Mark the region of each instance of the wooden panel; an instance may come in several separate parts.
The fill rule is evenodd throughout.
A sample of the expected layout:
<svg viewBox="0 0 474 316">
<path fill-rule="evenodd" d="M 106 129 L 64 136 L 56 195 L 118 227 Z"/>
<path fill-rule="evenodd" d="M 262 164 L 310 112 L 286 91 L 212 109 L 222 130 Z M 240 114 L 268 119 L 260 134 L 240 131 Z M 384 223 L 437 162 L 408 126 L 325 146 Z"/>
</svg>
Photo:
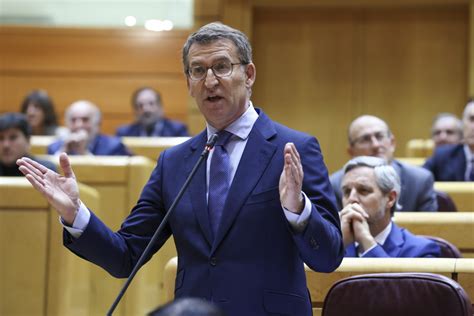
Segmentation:
<svg viewBox="0 0 474 316">
<path fill-rule="evenodd" d="M 62 233 L 63 229 L 59 222 L 57 212 L 51 208 L 50 213 L 49 249 L 48 270 L 48 299 L 46 315 L 51 316 L 71 315 L 72 316 L 85 316 L 92 315 L 93 305 L 93 294 L 90 280 L 91 278 L 92 264 L 86 261 L 64 248 L 63 244 Z M 98 191 L 83 184 L 79 183 L 81 201 L 92 209 L 99 209 L 100 205 L 100 199 Z"/>
<path fill-rule="evenodd" d="M 444 111 L 460 113 L 464 105 L 467 91 L 468 7 L 454 5 L 437 8 L 414 7 L 385 9 L 308 8 L 264 9 L 257 8 L 254 13 L 253 31 L 254 59 L 257 70 L 257 79 L 254 89 L 253 98 L 256 106 L 261 106 L 272 118 L 289 126 L 317 136 L 321 143 L 326 162 L 331 172 L 340 168 L 350 158 L 345 152 L 347 145 L 346 131 L 349 124 L 356 116 L 366 113 L 380 116 L 388 122 L 397 138 L 398 144 L 405 144 L 410 138 L 428 136 L 432 118 L 437 112 Z"/>
<path fill-rule="evenodd" d="M 159 33 L 145 31 L 113 29 L 108 30 L 94 29 L 42 28 L 17 27 L 1 27 L 0 35 L 0 112 L 17 111 L 24 96 L 31 90 L 41 88 L 47 90 L 54 100 L 61 123 L 65 108 L 75 100 L 86 99 L 98 104 L 104 115 L 102 132 L 114 134 L 117 126 L 134 120 L 130 99 L 132 92 L 140 86 L 151 86 L 161 91 L 166 115 L 171 118 L 180 120 L 187 123 L 187 90 L 182 68 L 181 55 L 181 48 L 188 34 L 185 30 Z"/>
<path fill-rule="evenodd" d="M 357 44 L 354 36 L 355 20 L 352 12 L 327 11 L 323 10 L 294 10 L 257 10 L 255 14 L 253 39 L 254 45 L 254 56 L 257 72 L 257 79 L 254 89 L 254 105 L 262 108 L 272 118 L 293 128 L 315 135 L 320 140 L 328 166 L 334 170 L 345 162 L 344 149 L 346 145 L 345 131 L 348 123 L 353 116 L 354 109 L 350 107 L 355 91 L 354 71 L 356 60 L 352 57 Z"/>
<path fill-rule="evenodd" d="M 381 117 L 386 120 L 401 146 L 398 152 L 403 152 L 403 146 L 410 139 L 429 135 L 432 119 L 438 112 L 452 112 L 460 115 L 465 104 L 467 92 L 468 13 L 467 6 L 450 8 L 414 10 L 393 10 L 385 12 L 371 10 L 366 13 L 366 31 L 364 55 L 366 59 L 364 93 L 365 111 Z"/>
<path fill-rule="evenodd" d="M 136 73 L 156 73 L 157 71 L 165 73 L 177 73 L 182 72 L 181 59 L 180 55 L 182 46 L 188 34 L 184 31 L 155 32 L 127 29 L 91 29 L 69 28 L 44 28 L 10 27 L 5 26 L 0 29 L 0 40 L 2 44 L 0 52 L 3 61 L 1 67 L 5 71 L 81 72 L 85 71 L 121 73 L 125 72 Z"/>
<path fill-rule="evenodd" d="M 469 37 L 469 79 L 468 92 L 469 96 L 474 97 L 474 0 L 470 0 L 470 17 L 469 22 L 470 26 L 469 31 L 470 36 Z"/>
<path fill-rule="evenodd" d="M 45 295 L 47 290 L 46 280 L 47 276 L 47 233 L 49 228 L 48 209 L 4 209 L 0 209 L 0 252 L 2 256 L 0 263 L 0 315 L 45 315 L 46 307 Z"/>
<path fill-rule="evenodd" d="M 10 208 L 12 209 L 20 207 L 21 208 L 26 208 L 45 209 L 49 206 L 47 202 L 37 191 L 33 190 L 29 182 L 25 178 L 21 177 L 0 177 L 0 185 L 1 189 L 0 200 L 0 207 L 5 208 Z"/>
</svg>

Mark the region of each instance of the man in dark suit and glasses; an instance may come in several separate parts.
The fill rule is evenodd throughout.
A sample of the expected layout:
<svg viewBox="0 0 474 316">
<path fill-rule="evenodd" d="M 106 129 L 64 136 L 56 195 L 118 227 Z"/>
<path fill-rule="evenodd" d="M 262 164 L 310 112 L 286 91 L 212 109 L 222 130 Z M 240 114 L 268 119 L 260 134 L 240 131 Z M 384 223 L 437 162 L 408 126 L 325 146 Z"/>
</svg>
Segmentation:
<svg viewBox="0 0 474 316">
<path fill-rule="evenodd" d="M 198 159 L 209 137 L 215 133 L 221 135 L 207 162 L 198 172 L 172 214 L 166 230 L 153 248 L 156 252 L 172 234 L 179 254 L 175 293 L 176 298 L 199 297 L 213 302 L 229 316 L 274 315 L 312 316 L 312 307 L 306 283 L 304 263 L 315 271 L 330 272 L 338 267 L 343 257 L 343 246 L 339 219 L 331 186 L 318 142 L 314 137 L 288 128 L 271 120 L 261 109 L 255 108 L 250 100 L 251 90 L 256 78 L 256 68 L 252 61 L 251 48 L 247 38 L 242 32 L 219 23 L 210 23 L 190 35 L 183 49 L 183 62 L 189 93 L 195 100 L 207 123 L 206 129 L 191 139 L 163 152 L 138 202 L 117 232 L 113 232 L 80 202 L 73 173 L 66 154 L 59 157 L 66 177 L 60 186 L 49 188 L 57 176 L 26 159 L 19 161 L 21 169 L 36 188 L 46 196 L 59 212 L 65 225 L 64 240 L 66 247 L 86 259 L 99 265 L 116 277 L 127 277 Z M 223 200 L 211 188 L 221 191 L 227 197 Z"/>
</svg>

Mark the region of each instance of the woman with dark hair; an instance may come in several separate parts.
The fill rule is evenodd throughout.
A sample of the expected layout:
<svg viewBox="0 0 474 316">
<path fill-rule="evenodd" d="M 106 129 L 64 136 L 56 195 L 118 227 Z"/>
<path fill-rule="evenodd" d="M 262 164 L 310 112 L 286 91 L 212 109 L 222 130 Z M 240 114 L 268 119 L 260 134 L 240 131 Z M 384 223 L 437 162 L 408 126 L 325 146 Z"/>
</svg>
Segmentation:
<svg viewBox="0 0 474 316">
<path fill-rule="evenodd" d="M 32 90 L 24 99 L 21 106 L 21 112 L 25 114 L 32 129 L 32 135 L 56 135 L 56 131 L 58 127 L 56 115 L 53 102 L 45 90 Z"/>
</svg>

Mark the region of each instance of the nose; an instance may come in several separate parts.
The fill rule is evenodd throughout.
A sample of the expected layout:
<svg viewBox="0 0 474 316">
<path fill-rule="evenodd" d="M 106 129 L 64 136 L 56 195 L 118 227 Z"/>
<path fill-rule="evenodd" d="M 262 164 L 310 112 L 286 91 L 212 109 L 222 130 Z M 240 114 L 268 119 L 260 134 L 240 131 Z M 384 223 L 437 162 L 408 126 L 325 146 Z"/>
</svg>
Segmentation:
<svg viewBox="0 0 474 316">
<path fill-rule="evenodd" d="M 350 203 L 357 203 L 359 202 L 359 198 L 357 192 L 358 191 L 354 188 L 352 188 L 347 199 L 347 202 Z"/>
<path fill-rule="evenodd" d="M 206 76 L 204 80 L 205 80 L 205 86 L 210 89 L 215 87 L 219 82 L 213 72 L 211 68 L 210 67 L 207 71 L 207 72 Z"/>
<path fill-rule="evenodd" d="M 75 132 L 76 131 L 82 128 L 83 126 L 83 120 L 79 119 L 76 119 L 72 121 L 72 128 Z"/>
</svg>

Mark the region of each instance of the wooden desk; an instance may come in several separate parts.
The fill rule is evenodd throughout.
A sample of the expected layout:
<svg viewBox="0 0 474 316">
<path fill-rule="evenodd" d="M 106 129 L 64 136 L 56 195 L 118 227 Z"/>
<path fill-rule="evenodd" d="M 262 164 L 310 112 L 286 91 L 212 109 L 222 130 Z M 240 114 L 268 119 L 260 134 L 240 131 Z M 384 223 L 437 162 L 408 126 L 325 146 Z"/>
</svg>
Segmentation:
<svg viewBox="0 0 474 316">
<path fill-rule="evenodd" d="M 406 228 L 415 235 L 430 235 L 440 237 L 449 241 L 458 247 L 464 257 L 474 257 L 474 212 L 439 212 L 435 213 L 429 212 L 395 212 L 394 221 L 400 226 Z"/>
<path fill-rule="evenodd" d="M 156 163 L 145 157 L 137 156 L 130 157 L 120 156 L 70 156 L 72 167 L 78 180 L 89 185 L 97 190 L 101 194 L 100 207 L 90 208 L 107 226 L 114 230 L 118 230 L 122 222 L 135 204 Z M 154 257 L 140 270 L 113 315 L 143 315 L 159 304 L 163 286 L 163 268 L 168 260 L 177 254 L 171 238 Z M 90 315 L 104 315 L 117 296 L 125 280 L 114 278 L 101 268 L 89 263 L 92 267 L 91 277 L 90 281 L 94 290 L 91 300 L 92 308 Z M 57 163 L 57 157 L 45 156 L 41 158 L 49 158 Z"/>
<path fill-rule="evenodd" d="M 436 190 L 446 192 L 453 200 L 457 208 L 458 212 L 474 212 L 474 182 L 435 182 L 434 187 Z"/>
<path fill-rule="evenodd" d="M 417 157 L 426 158 L 431 156 L 433 152 L 434 148 L 434 144 L 433 140 L 429 139 L 412 139 L 408 141 L 406 145 L 405 152 L 406 157 Z"/>
<path fill-rule="evenodd" d="M 91 265 L 68 251 L 62 245 L 61 225 L 56 211 L 51 208 L 43 197 L 37 192 L 33 188 L 24 177 L 0 177 L 0 250 L 3 256 L 0 262 L 0 315 L 90 315 L 91 289 L 89 281 L 90 277 Z M 98 206 L 99 195 L 97 191 L 83 184 L 79 184 L 81 199 L 93 207 Z"/>
<path fill-rule="evenodd" d="M 191 137 L 122 137 L 122 142 L 132 151 L 134 155 L 138 155 L 147 157 L 155 161 L 157 160 L 162 151 L 166 149 L 182 143 Z"/>
<path fill-rule="evenodd" d="M 314 315 L 321 315 L 324 299 L 331 286 L 340 279 L 356 275 L 374 273 L 401 272 L 424 272 L 440 274 L 444 275 L 458 281 L 468 294 L 472 301 L 474 297 L 474 286 L 471 281 L 474 276 L 474 259 L 429 258 L 344 258 L 339 268 L 335 271 L 331 273 L 323 273 L 315 272 L 306 267 L 305 268 L 308 286 L 312 299 Z M 164 277 L 166 298 L 165 296 L 165 302 L 170 301 L 174 298 L 174 289 L 177 264 L 177 258 L 172 258 L 165 267 Z"/>
</svg>

